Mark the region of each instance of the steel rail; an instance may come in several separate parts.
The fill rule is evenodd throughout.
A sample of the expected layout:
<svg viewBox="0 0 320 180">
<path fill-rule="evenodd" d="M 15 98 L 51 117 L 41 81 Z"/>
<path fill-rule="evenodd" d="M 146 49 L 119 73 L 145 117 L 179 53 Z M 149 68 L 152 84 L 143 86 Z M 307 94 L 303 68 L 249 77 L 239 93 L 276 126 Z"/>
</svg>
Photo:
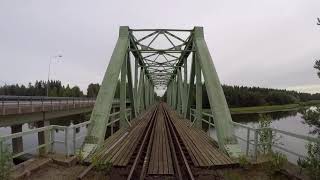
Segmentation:
<svg viewBox="0 0 320 180">
<path fill-rule="evenodd" d="M 166 116 L 165 110 L 162 107 L 162 109 L 164 115 L 166 128 L 168 129 L 169 144 L 170 144 L 171 153 L 173 157 L 173 161 L 176 173 L 177 178 L 181 180 L 183 180 L 183 179 L 180 166 L 179 165 L 177 156 L 171 134 Z"/>
<path fill-rule="evenodd" d="M 145 179 L 145 178 L 147 167 L 149 164 L 150 157 L 151 155 L 151 151 L 153 143 L 154 142 L 150 140 L 154 138 L 155 130 L 155 128 L 153 128 L 150 136 L 147 148 L 146 155 L 144 159 L 141 172 L 140 177 L 139 179 L 141 180 Z M 155 125 L 157 123 L 154 123 L 154 127 Z"/>
<path fill-rule="evenodd" d="M 179 142 L 178 136 L 174 128 L 174 126 L 171 118 L 166 108 L 163 108 L 164 114 L 167 121 L 168 127 L 172 134 L 174 139 L 175 143 L 180 155 L 181 155 L 182 160 L 187 172 L 188 177 L 189 175 L 188 179 L 193 180 L 195 179 L 192 172 L 188 162 L 186 158 L 180 143 Z"/>
<path fill-rule="evenodd" d="M 127 180 L 129 180 L 133 179 L 133 175 L 136 170 L 138 163 L 139 159 L 141 159 L 142 152 L 146 145 L 148 139 L 150 139 L 151 134 L 150 130 L 151 131 L 154 129 L 155 121 L 157 114 L 159 106 L 160 105 L 157 105 L 153 113 L 150 118 L 149 123 L 148 122 L 149 126 L 148 125 L 147 130 L 143 139 L 140 147 L 136 156 L 133 164 L 130 170 L 129 174 L 127 178 Z"/>
</svg>

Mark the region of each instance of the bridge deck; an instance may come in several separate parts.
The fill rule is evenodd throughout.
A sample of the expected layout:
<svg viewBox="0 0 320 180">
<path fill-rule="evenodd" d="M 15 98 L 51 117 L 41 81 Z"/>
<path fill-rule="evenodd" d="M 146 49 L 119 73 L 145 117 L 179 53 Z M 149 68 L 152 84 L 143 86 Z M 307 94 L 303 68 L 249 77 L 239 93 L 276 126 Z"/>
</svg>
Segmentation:
<svg viewBox="0 0 320 180">
<path fill-rule="evenodd" d="M 169 144 L 169 137 L 165 123 L 165 119 L 164 118 L 163 113 L 160 112 L 156 119 L 155 132 L 152 143 L 152 147 L 149 166 L 148 170 L 148 174 L 173 174 L 173 166 L 170 147 Z"/>
<path fill-rule="evenodd" d="M 180 118 L 178 114 L 174 111 L 171 111 L 171 115 L 173 118 L 174 124 L 178 132 L 181 136 L 182 141 L 191 157 L 192 161 L 196 167 L 201 167 L 220 166 L 229 165 L 234 163 L 227 155 L 223 153 L 219 150 L 216 142 L 205 134 L 202 130 L 196 128 L 190 127 L 190 123 L 186 119 Z"/>
<path fill-rule="evenodd" d="M 154 106 L 133 121 L 131 127 L 120 130 L 113 135 L 106 139 L 104 144 L 91 158 L 93 162 L 96 159 L 104 163 L 111 163 L 114 168 L 120 168 L 129 169 L 136 166 L 135 161 L 142 167 L 138 168 L 147 176 L 163 175 L 172 176 L 176 174 L 182 163 L 181 159 L 185 157 L 185 161 L 193 168 L 214 168 L 233 167 L 236 163 L 231 160 L 228 156 L 219 150 L 216 143 L 201 130 L 191 127 L 189 121 L 180 117 L 178 114 L 163 103 L 159 105 Z M 179 147 L 181 151 L 179 155 Z"/>
<path fill-rule="evenodd" d="M 138 140 L 140 139 L 143 134 L 143 131 L 147 125 L 148 119 L 147 117 L 152 113 L 152 110 L 147 112 L 141 116 L 137 118 L 131 123 L 131 127 L 127 129 L 121 129 L 111 136 L 105 140 L 105 141 L 101 149 L 96 153 L 92 156 L 100 161 L 104 162 L 108 162 L 112 163 L 113 166 L 126 166 L 128 163 L 134 151 L 138 144 Z"/>
</svg>

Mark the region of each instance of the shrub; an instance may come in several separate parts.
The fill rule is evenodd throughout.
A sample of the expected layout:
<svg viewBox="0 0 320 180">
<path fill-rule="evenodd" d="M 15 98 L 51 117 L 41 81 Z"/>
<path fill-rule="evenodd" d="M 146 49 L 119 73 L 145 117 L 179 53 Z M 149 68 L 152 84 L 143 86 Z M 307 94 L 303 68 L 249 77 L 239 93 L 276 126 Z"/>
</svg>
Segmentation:
<svg viewBox="0 0 320 180">
<path fill-rule="evenodd" d="M 274 152 L 270 154 L 270 162 L 266 165 L 267 167 L 266 171 L 270 177 L 274 175 L 276 172 L 280 172 L 280 171 L 287 161 L 287 159 L 285 155 L 279 152 Z"/>
<path fill-rule="evenodd" d="M 241 168 L 248 169 L 248 168 L 250 164 L 250 162 L 245 155 L 240 155 L 238 159 L 239 165 Z"/>
<path fill-rule="evenodd" d="M 2 180 L 6 180 L 10 179 L 10 173 L 12 165 L 12 154 L 9 150 L 8 146 L 6 145 L 1 144 L 2 142 L 0 141 L 0 173 L 0 179 Z M 3 145 L 2 149 L 1 150 L 1 145 Z"/>
<path fill-rule="evenodd" d="M 93 158 L 92 162 L 97 171 L 102 171 L 106 173 L 107 174 L 111 171 L 112 165 L 112 163 L 110 162 L 105 162 L 100 160 L 96 158 Z"/>
<path fill-rule="evenodd" d="M 304 159 L 299 159 L 297 163 L 302 169 L 306 169 L 308 174 L 311 179 L 318 180 L 320 179 L 320 143 L 310 143 L 308 144 L 307 145 L 307 157 Z"/>
<path fill-rule="evenodd" d="M 264 115 L 260 115 L 259 120 L 259 124 L 258 128 L 260 129 L 258 132 L 259 140 L 259 144 L 258 148 L 260 153 L 263 154 L 267 154 L 272 153 L 272 146 L 275 144 L 279 144 L 279 141 L 280 137 L 276 137 L 275 133 L 273 133 L 271 127 L 271 123 L 272 121 L 270 116 Z"/>
</svg>

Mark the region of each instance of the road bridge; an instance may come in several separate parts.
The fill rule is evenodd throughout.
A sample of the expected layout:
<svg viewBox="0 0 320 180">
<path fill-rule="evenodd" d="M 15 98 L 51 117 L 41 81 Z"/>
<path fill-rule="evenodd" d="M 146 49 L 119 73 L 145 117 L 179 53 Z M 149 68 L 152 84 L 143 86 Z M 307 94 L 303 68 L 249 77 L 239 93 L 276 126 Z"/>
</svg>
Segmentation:
<svg viewBox="0 0 320 180">
<path fill-rule="evenodd" d="M 38 128 L 50 125 L 50 120 L 53 121 L 59 118 L 66 117 L 74 115 L 90 113 L 94 106 L 95 102 L 95 98 L 79 97 L 57 97 L 35 96 L 0 96 L 1 105 L 0 116 L 0 127 L 11 127 L 11 134 L 22 132 L 22 125 L 25 123 L 34 123 Z M 23 138 L 16 138 L 12 140 L 12 147 L 14 153 L 18 153 L 23 152 Z M 119 99 L 114 99 L 112 106 L 112 111 L 118 111 L 119 107 Z M 44 133 L 39 133 L 40 144 L 44 143 Z M 127 106 L 131 106 L 129 102 L 127 102 Z"/>
</svg>

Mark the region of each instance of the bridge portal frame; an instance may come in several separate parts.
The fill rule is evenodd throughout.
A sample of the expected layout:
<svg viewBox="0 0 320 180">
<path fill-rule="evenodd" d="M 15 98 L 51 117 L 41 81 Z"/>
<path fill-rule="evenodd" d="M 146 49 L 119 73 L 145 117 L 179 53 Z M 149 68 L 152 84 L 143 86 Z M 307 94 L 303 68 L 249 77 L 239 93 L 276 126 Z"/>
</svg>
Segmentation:
<svg viewBox="0 0 320 180">
<path fill-rule="evenodd" d="M 190 110 L 192 103 L 192 99 L 194 88 L 196 91 L 195 100 L 198 120 L 192 123 L 199 127 L 201 126 L 202 112 L 202 76 L 204 81 L 210 104 L 210 108 L 214 118 L 214 123 L 217 130 L 217 134 L 219 146 L 222 150 L 227 150 L 226 145 L 233 144 L 237 144 L 231 124 L 232 120 L 220 82 L 209 51 L 205 41 L 202 27 L 195 27 L 191 30 L 173 29 L 131 29 L 127 26 L 120 26 L 119 36 L 108 66 L 90 119 L 91 123 L 84 145 L 84 150 L 87 143 L 89 152 L 103 144 L 106 131 L 106 125 L 110 120 L 111 103 L 114 97 L 118 80 L 120 74 L 120 110 L 123 114 L 120 121 L 123 128 L 131 124 L 125 118 L 125 103 L 121 103 L 126 101 L 127 91 L 131 100 L 131 106 L 134 118 L 154 102 L 154 89 L 164 87 L 167 98 L 166 100 L 171 107 L 177 110 L 186 117 Z M 172 46 L 168 48 L 164 48 L 151 47 L 160 36 L 164 37 Z M 130 57 L 134 57 L 135 66 L 134 81 L 134 88 L 132 82 Z M 190 73 L 188 73 L 188 60 L 191 56 L 191 64 Z M 178 33 L 189 33 L 186 38 L 180 37 Z M 148 34 L 138 37 L 137 32 L 144 32 Z M 159 61 L 158 56 L 164 57 L 165 61 Z M 128 83 L 128 90 L 125 83 Z M 190 75 L 188 84 L 188 74 Z"/>
</svg>

